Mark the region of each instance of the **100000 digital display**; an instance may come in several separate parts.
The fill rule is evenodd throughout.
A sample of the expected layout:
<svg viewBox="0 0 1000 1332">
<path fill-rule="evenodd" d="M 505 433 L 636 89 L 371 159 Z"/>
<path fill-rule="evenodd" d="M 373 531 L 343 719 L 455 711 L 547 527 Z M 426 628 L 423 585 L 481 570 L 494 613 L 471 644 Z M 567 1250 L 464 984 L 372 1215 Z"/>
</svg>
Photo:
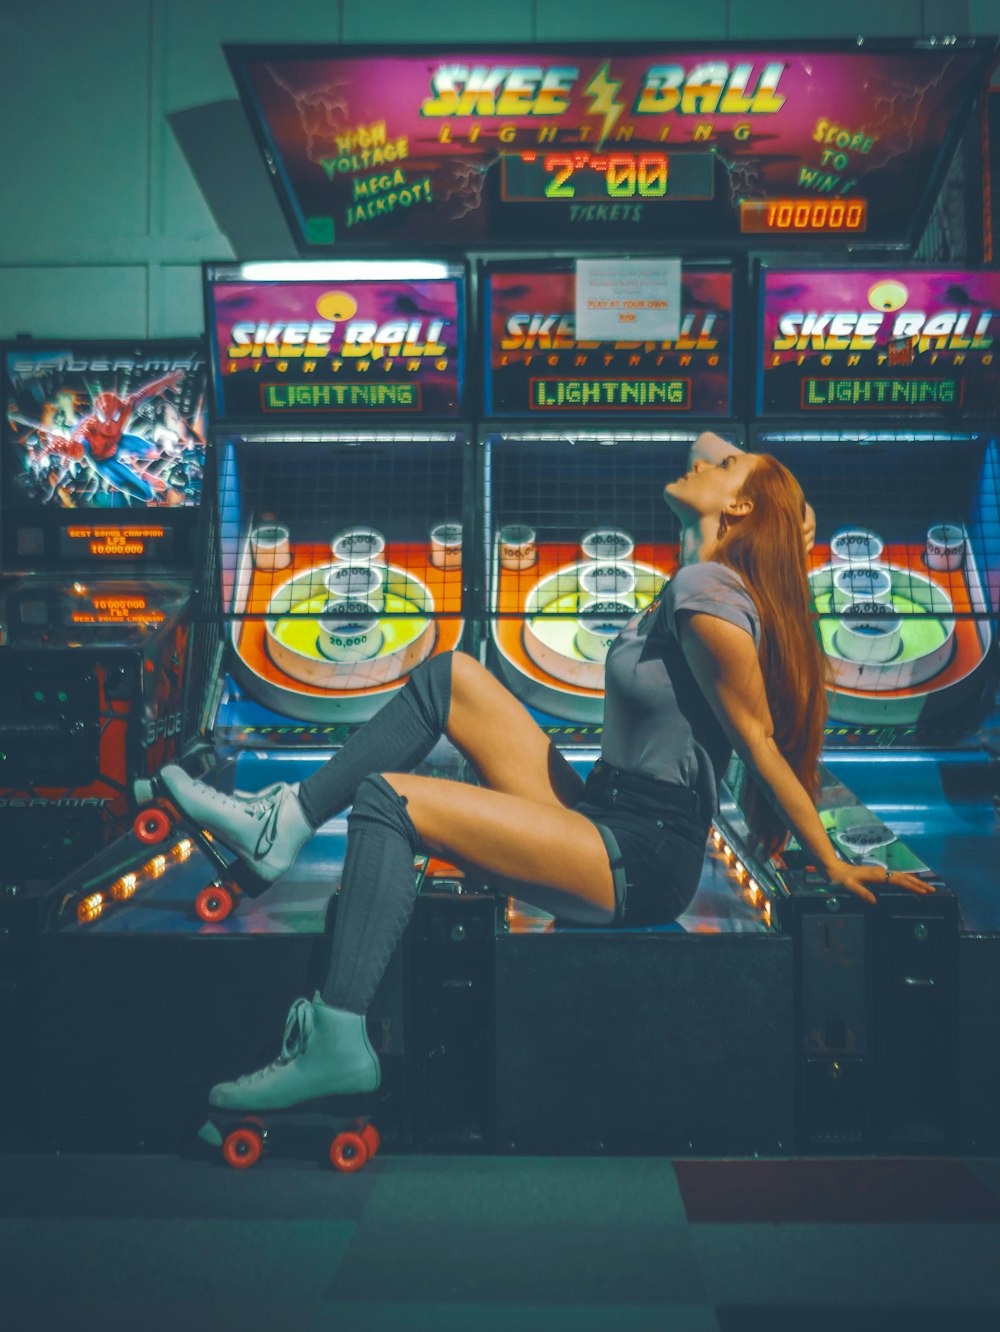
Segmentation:
<svg viewBox="0 0 1000 1332">
<path fill-rule="evenodd" d="M 827 234 L 864 232 L 867 226 L 867 202 L 863 199 L 838 200 L 801 199 L 744 200 L 740 206 L 740 232 L 761 234 L 809 232 Z"/>
</svg>

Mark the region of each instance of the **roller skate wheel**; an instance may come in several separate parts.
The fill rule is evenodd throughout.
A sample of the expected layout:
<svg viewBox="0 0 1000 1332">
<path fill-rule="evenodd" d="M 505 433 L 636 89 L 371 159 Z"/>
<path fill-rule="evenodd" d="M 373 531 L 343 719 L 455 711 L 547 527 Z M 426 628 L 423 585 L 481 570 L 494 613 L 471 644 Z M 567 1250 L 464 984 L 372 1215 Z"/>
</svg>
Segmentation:
<svg viewBox="0 0 1000 1332">
<path fill-rule="evenodd" d="M 360 1133 L 365 1142 L 368 1152 L 369 1159 L 373 1158 L 379 1150 L 380 1146 L 380 1134 L 373 1124 L 367 1124 Z"/>
<path fill-rule="evenodd" d="M 329 1153 L 331 1162 L 336 1169 L 343 1172 L 353 1172 L 361 1169 L 366 1163 L 369 1157 L 369 1149 L 362 1135 L 354 1132 L 345 1132 L 337 1135 L 331 1144 Z"/>
<path fill-rule="evenodd" d="M 222 1150 L 224 1158 L 228 1165 L 236 1169 L 245 1169 L 255 1165 L 262 1155 L 263 1145 L 260 1134 L 250 1128 L 239 1128 L 230 1133 L 224 1141 Z"/>
<path fill-rule="evenodd" d="M 166 811 L 159 807 L 153 806 L 138 813 L 133 822 L 133 831 L 140 842 L 149 845 L 154 845 L 160 843 L 166 839 L 170 833 L 172 826 L 172 822 Z"/>
<path fill-rule="evenodd" d="M 195 902 L 195 909 L 199 918 L 209 923 L 215 923 L 223 920 L 230 915 L 234 907 L 235 890 L 233 886 L 214 882 L 199 893 Z"/>
</svg>

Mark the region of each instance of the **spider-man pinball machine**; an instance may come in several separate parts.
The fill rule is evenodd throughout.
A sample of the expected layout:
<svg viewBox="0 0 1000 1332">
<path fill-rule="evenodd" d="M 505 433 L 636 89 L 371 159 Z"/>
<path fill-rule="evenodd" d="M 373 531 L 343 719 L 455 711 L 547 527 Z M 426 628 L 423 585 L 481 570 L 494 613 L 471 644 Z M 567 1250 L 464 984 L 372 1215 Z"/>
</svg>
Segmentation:
<svg viewBox="0 0 1000 1332">
<path fill-rule="evenodd" d="M 23 341 L 2 347 L 2 599 L 0 609 L 0 840 L 4 849 L 0 878 L 8 891 L 54 881 L 95 853 L 122 829 L 130 814 L 129 783 L 170 760 L 180 736 L 194 535 L 205 460 L 207 413 L 207 365 L 201 342 L 89 343 Z"/>
<path fill-rule="evenodd" d="M 4 968 L 3 1009 L 25 1095 L 6 1099 L 0 1116 L 8 1139 L 31 1143 L 37 1134 L 41 933 L 54 885 L 114 842 L 132 820 L 131 783 L 169 761 L 180 743 L 195 529 L 205 461 L 207 418 L 207 362 L 200 340 L 129 343 L 23 339 L 0 348 L 2 415 L 0 422 L 0 569 L 0 962 Z"/>
</svg>

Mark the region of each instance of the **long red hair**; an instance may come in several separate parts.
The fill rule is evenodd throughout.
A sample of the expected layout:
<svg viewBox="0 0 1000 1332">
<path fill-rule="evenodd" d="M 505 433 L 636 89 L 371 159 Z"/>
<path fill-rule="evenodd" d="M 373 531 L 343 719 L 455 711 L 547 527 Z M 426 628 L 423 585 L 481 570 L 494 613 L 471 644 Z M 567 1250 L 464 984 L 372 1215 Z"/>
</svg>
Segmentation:
<svg viewBox="0 0 1000 1332">
<path fill-rule="evenodd" d="M 775 743 L 805 789 L 815 799 L 818 792 L 817 768 L 826 717 L 825 660 L 810 602 L 803 524 L 806 506 L 803 493 L 792 473 L 771 455 L 761 454 L 743 486 L 741 497 L 752 501 L 752 508 L 744 517 L 724 519 L 720 537 L 711 558 L 739 572 L 757 607 L 761 622 L 760 660 L 767 701 L 773 722 Z M 749 773 L 741 802 L 751 830 L 769 855 L 781 847 L 787 836 L 786 826 Z"/>
</svg>

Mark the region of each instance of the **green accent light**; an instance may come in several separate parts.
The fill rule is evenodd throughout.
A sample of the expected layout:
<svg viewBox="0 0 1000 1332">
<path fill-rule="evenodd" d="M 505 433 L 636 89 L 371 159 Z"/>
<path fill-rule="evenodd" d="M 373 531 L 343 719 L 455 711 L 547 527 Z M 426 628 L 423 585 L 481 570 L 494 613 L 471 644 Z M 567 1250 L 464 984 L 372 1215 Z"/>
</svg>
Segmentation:
<svg viewBox="0 0 1000 1332">
<path fill-rule="evenodd" d="M 68 699 L 68 695 L 65 691 L 60 691 L 57 696 L 59 702 L 66 702 Z"/>
<path fill-rule="evenodd" d="M 311 244 L 335 244 L 335 230 L 334 219 L 329 216 L 313 216 L 305 219 L 306 240 Z"/>
</svg>

